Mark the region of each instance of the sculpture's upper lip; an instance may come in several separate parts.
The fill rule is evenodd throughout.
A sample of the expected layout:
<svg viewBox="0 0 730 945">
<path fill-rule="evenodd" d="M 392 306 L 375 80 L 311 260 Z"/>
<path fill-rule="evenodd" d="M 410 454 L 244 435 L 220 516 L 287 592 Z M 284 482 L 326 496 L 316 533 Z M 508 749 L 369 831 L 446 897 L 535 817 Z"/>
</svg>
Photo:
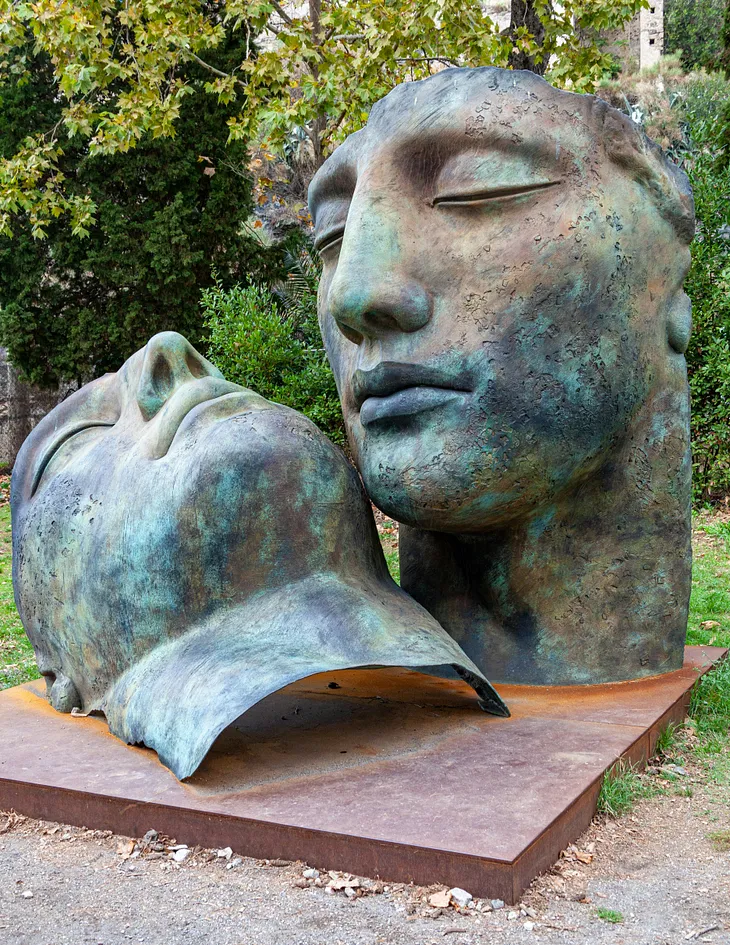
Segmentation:
<svg viewBox="0 0 730 945">
<path fill-rule="evenodd" d="M 359 369 L 353 374 L 352 385 L 355 404 L 359 410 L 365 401 L 372 397 L 387 397 L 402 390 L 415 387 L 429 387 L 468 392 L 472 391 L 463 377 L 455 377 L 453 373 L 444 369 L 411 363 L 383 361 L 371 369 L 366 371 Z"/>
</svg>

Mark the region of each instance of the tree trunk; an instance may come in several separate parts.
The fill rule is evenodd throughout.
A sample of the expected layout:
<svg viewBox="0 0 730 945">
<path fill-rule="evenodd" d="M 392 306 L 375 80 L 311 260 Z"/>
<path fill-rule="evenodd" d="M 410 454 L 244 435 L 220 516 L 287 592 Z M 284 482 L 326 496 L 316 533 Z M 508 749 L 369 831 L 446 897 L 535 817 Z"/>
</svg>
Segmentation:
<svg viewBox="0 0 730 945">
<path fill-rule="evenodd" d="M 524 26 L 533 36 L 536 44 L 542 45 L 545 35 L 545 28 L 537 14 L 532 0 L 511 0 L 511 14 L 509 30 L 509 35 L 514 41 L 519 27 Z M 522 69 L 531 71 L 539 75 L 543 75 L 547 69 L 548 63 L 546 59 L 537 64 L 533 57 L 515 47 L 509 55 L 508 66 L 513 69 Z"/>
</svg>

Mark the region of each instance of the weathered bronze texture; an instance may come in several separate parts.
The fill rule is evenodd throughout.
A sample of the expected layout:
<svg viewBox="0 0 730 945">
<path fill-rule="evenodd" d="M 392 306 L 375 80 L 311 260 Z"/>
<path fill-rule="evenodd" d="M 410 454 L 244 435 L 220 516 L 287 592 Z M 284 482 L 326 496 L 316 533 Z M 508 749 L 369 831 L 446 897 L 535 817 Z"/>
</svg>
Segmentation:
<svg viewBox="0 0 730 945">
<path fill-rule="evenodd" d="M 375 665 L 441 668 L 452 665 L 474 686 L 486 711 L 508 715 L 506 707 L 475 666 L 429 614 L 391 581 L 369 505 L 356 473 L 342 454 L 305 417 L 229 382 L 180 335 L 170 332 L 157 335 L 119 370 L 84 387 L 49 414 L 32 433 L 19 454 L 12 479 L 13 577 L 17 605 L 56 710 L 105 713 L 111 731 L 126 742 L 149 745 L 180 779 L 195 771 L 218 734 L 232 721 L 270 693 L 308 675 L 331 669 Z"/>
<path fill-rule="evenodd" d="M 322 331 L 337 382 L 355 461 L 374 504 L 401 522 L 401 585 L 434 615 L 492 680 L 533 684 L 584 684 L 650 676 L 681 667 L 691 587 L 689 401 L 684 354 L 691 326 L 690 302 L 682 290 L 693 230 L 693 202 L 686 178 L 628 118 L 595 97 L 557 90 L 532 73 L 486 68 L 445 70 L 423 81 L 400 85 L 373 108 L 367 127 L 348 138 L 319 171 L 310 188 L 310 204 L 324 268 L 319 301 Z"/>
<path fill-rule="evenodd" d="M 0 809 L 141 837 L 150 827 L 191 845 L 227 847 L 248 856 L 302 860 L 323 869 L 340 869 L 393 881 L 458 885 L 477 895 L 514 902 L 538 872 L 547 869 L 590 824 L 603 773 L 620 755 L 637 764 L 649 757 L 664 726 L 682 720 L 693 682 L 724 652 L 717 647 L 692 647 L 682 671 L 637 682 L 590 687 L 499 687 L 514 713 L 508 722 L 473 712 L 473 695 L 462 682 L 424 677 L 405 670 L 351 670 L 307 679 L 267 698 L 226 731 L 189 782 L 178 783 L 149 750 L 127 748 L 109 735 L 102 719 L 76 719 L 53 712 L 41 696 L 39 683 L 0 692 Z"/>
</svg>

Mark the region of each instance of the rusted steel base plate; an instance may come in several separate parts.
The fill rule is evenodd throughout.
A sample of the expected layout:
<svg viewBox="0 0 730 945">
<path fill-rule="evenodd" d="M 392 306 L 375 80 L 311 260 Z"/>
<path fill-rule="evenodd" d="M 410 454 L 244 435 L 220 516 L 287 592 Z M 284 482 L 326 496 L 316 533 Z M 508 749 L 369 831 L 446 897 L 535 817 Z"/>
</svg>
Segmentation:
<svg viewBox="0 0 730 945">
<path fill-rule="evenodd" d="M 58 714 L 44 700 L 39 682 L 0 692 L 0 806 L 35 817 L 139 836 L 152 827 L 191 845 L 228 846 L 247 856 L 305 860 L 313 865 L 399 881 L 460 885 L 476 895 L 514 902 L 535 875 L 555 861 L 561 849 L 584 831 L 593 813 L 602 773 L 622 755 L 638 763 L 650 756 L 661 728 L 683 717 L 694 682 L 726 652 L 718 647 L 688 647 L 683 670 L 646 681 L 589 687 L 550 688 L 498 686 L 513 715 L 508 721 L 488 716 L 476 709 L 473 692 L 464 684 L 401 670 L 348 671 L 312 677 L 265 700 L 222 734 L 197 775 L 180 784 L 148 749 L 128 747 L 109 734 L 103 718 L 75 718 Z"/>
</svg>

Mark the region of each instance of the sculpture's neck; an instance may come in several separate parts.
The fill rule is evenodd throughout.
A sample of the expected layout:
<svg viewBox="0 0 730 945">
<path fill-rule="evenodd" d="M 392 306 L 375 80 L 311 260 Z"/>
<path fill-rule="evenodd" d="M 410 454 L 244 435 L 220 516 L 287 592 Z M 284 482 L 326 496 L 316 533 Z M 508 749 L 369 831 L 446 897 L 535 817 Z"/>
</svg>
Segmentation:
<svg viewBox="0 0 730 945">
<path fill-rule="evenodd" d="M 543 684 L 572 684 L 627 679 L 674 670 L 682 664 L 690 585 L 690 463 L 687 436 L 687 395 L 666 392 L 645 405 L 619 451 L 592 478 L 569 491 L 531 520 L 479 535 L 448 535 L 403 527 L 401 541 L 402 586 L 433 613 L 489 677 L 495 681 Z"/>
</svg>

